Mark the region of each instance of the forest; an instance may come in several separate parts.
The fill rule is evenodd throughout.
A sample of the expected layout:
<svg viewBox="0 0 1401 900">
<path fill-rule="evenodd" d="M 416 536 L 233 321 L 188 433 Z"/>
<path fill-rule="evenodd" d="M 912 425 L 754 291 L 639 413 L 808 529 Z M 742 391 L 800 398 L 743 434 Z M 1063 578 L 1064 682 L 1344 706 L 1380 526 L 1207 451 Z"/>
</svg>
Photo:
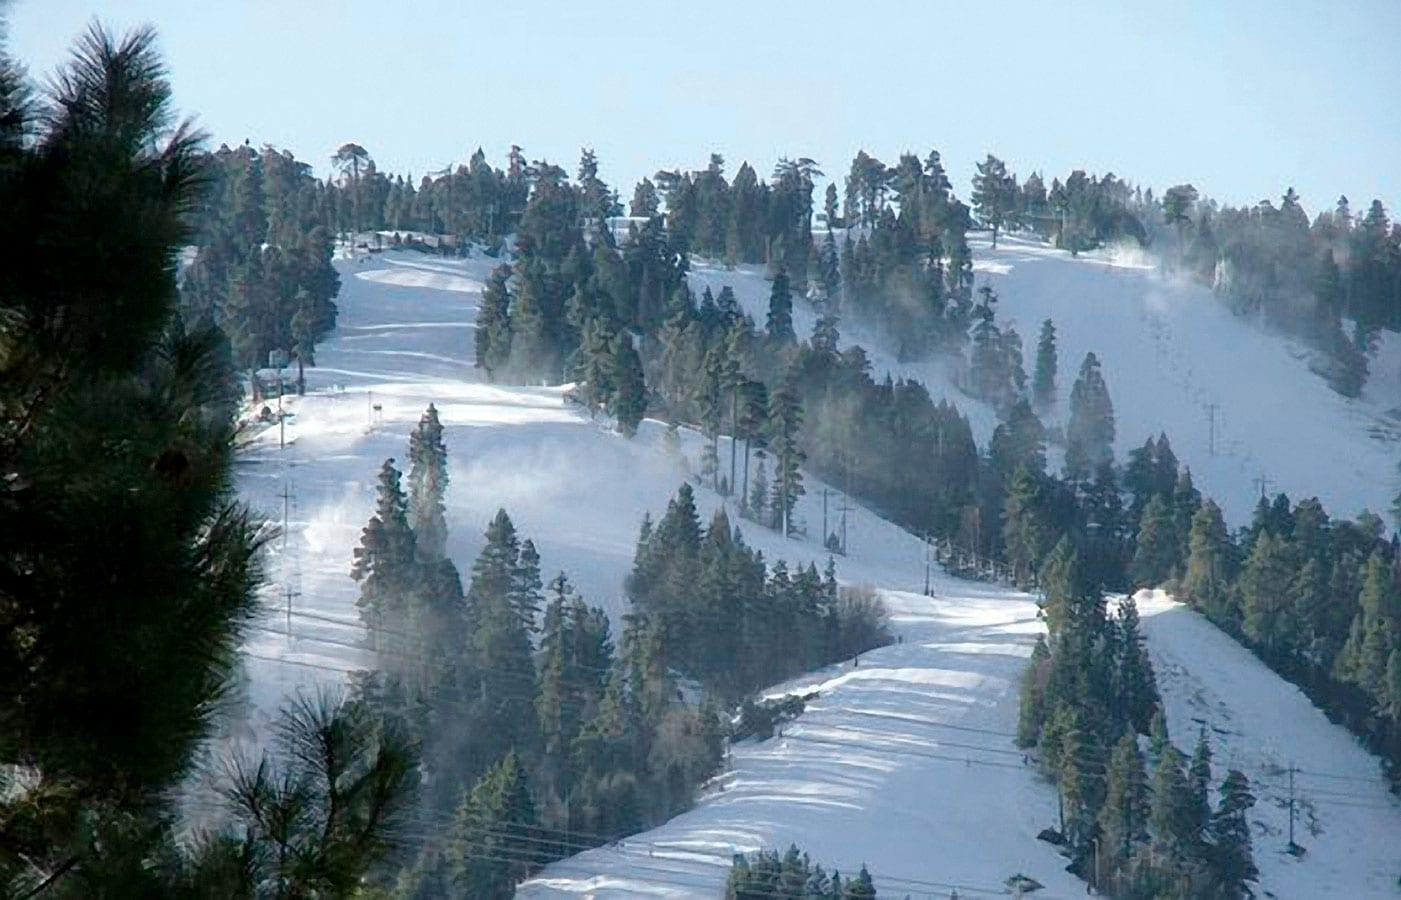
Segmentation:
<svg viewBox="0 0 1401 900">
<path fill-rule="evenodd" d="M 1262 497 L 1250 524 L 1233 532 L 1160 433 L 1119 461 L 1107 377 L 1093 352 L 1062 372 L 1053 320 L 1042 323 L 1030 365 L 1021 334 L 999 322 L 996 292 L 973 282 L 970 234 L 1034 233 L 1071 254 L 1132 240 L 1260 323 L 1311 342 L 1320 374 L 1347 397 L 1360 392 L 1378 333 L 1401 330 L 1401 228 L 1376 200 L 1357 218 L 1345 198 L 1310 220 L 1294 191 L 1244 210 L 1220 206 L 1184 184 L 1155 195 L 1109 173 L 1017 178 L 993 155 L 980 162 L 968 204 L 957 198 L 937 150 L 890 165 L 858 152 L 840 191 L 811 158 L 782 159 L 766 179 L 746 162 L 729 179 L 719 154 L 702 171 L 662 170 L 636 184 L 627 209 L 585 149 L 575 175 L 514 148 L 501 170 L 483 157 L 420 181 L 380 172 L 363 146 L 340 146 L 330 180 L 275 147 L 216 149 L 172 112 L 169 81 L 149 28 L 119 38 L 94 26 L 51 86 L 37 90 L 14 61 L 0 55 L 0 244 L 9 256 L 0 288 L 0 624 L 0 868 L 0 886 L 14 897 L 162 896 L 178 897 L 511 896 L 517 883 L 550 861 L 630 835 L 683 811 L 724 763 L 734 716 L 759 689 L 890 642 L 880 602 L 839 582 L 840 533 L 818 536 L 833 555 L 825 571 L 768 560 L 745 542 L 742 527 L 794 534 L 807 471 L 915 533 L 1003 565 L 1019 585 L 1041 592 L 1046 632 L 1027 669 L 1018 739 L 1056 786 L 1065 814 L 1052 835 L 1090 886 L 1123 897 L 1247 896 L 1255 870 L 1246 813 L 1255 801 L 1244 774 L 1216 773 L 1203 735 L 1189 758 L 1169 739 L 1131 598 L 1110 611 L 1104 595 L 1165 586 L 1258 655 L 1395 766 L 1401 762 L 1401 542 L 1375 513 L 1338 519 L 1313 498 Z M 238 649 L 257 617 L 268 528 L 234 492 L 238 405 L 264 367 L 309 367 L 336 322 L 336 241 L 496 258 L 471 341 L 482 377 L 503 383 L 574 383 L 582 407 L 631 436 L 645 416 L 704 436 L 697 482 L 733 499 L 736 513 L 701 522 L 690 481 L 640 529 L 621 622 L 579 596 L 501 509 L 466 575 L 446 556 L 447 450 L 436 408 L 426 408 L 403 456 L 379 469 L 375 513 L 347 555 L 373 664 L 345 688 L 290 700 L 258 758 L 230 760 L 219 787 L 220 826 L 188 839 L 179 795 L 238 675 Z M 937 353 L 961 361 L 961 392 L 996 409 L 1000 423 L 983 448 L 953 399 L 874 371 L 865 350 L 842 341 L 843 321 L 872 326 L 906 359 Z M 796 850 L 735 860 L 731 896 L 874 896 L 871 872 L 829 876 Z M 765 321 L 756 323 L 727 291 L 694 293 L 686 279 L 693 257 L 762 267 L 771 285 Z M 1068 383 L 1069 421 L 1053 431 L 1040 418 Z M 811 335 L 794 332 L 795 303 L 817 311 Z"/>
</svg>

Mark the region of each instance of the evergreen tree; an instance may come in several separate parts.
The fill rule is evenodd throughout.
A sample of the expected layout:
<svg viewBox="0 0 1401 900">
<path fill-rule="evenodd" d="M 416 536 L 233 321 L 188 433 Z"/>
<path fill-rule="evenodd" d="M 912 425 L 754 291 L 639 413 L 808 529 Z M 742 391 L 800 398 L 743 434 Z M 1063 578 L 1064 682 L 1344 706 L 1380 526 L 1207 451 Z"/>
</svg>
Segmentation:
<svg viewBox="0 0 1401 900">
<path fill-rule="evenodd" d="M 789 278 L 786 270 L 780 270 L 773 279 L 770 296 L 766 329 L 770 341 L 777 345 L 783 346 L 790 345 L 797 340 L 793 325 L 792 312 L 792 299 Z"/>
<path fill-rule="evenodd" d="M 1131 596 L 1125 595 L 1118 605 L 1114 690 L 1114 695 L 1119 707 L 1120 719 L 1133 732 L 1142 734 L 1151 731 L 1153 718 L 1160 708 L 1156 681 L 1145 647 L 1136 606 Z"/>
<path fill-rule="evenodd" d="M 653 182 L 649 179 L 644 177 L 635 187 L 630 206 L 629 215 L 636 218 L 651 218 L 658 215 L 660 204 L 660 200 Z"/>
<path fill-rule="evenodd" d="M 1256 804 L 1248 780 L 1240 771 L 1232 769 L 1222 784 L 1220 801 L 1210 823 L 1211 855 L 1216 882 L 1224 897 L 1235 898 L 1253 895 L 1247 885 L 1258 877 L 1258 870 L 1253 860 L 1250 827 L 1247 818 L 1248 810 Z"/>
<path fill-rule="evenodd" d="M 1171 867 L 1185 862 L 1195 849 L 1196 826 L 1191 791 L 1183 771 L 1181 754 L 1170 744 L 1165 747 L 1156 764 L 1152 792 L 1150 823 L 1155 854 L 1161 857 L 1165 865 Z"/>
<path fill-rule="evenodd" d="M 1394 644 L 1398 603 L 1390 570 L 1384 556 L 1378 551 L 1373 553 L 1365 564 L 1363 582 L 1349 636 L 1339 655 L 1336 667 L 1341 677 L 1359 686 L 1381 704 L 1386 700 L 1386 680 L 1389 652 Z"/>
<path fill-rule="evenodd" d="M 1098 820 L 1102 835 L 1101 851 L 1105 860 L 1100 869 L 1109 875 L 1110 887 L 1125 886 L 1131 864 L 1148 838 L 1149 799 L 1144 761 L 1134 736 L 1126 732 L 1113 748 L 1106 776 L 1106 795 Z"/>
<path fill-rule="evenodd" d="M 379 477 L 376 511 L 363 530 L 360 546 L 355 549 L 351 577 L 361 582 L 361 593 L 357 605 L 374 641 L 377 633 L 387 624 L 395 628 L 406 611 L 409 593 L 414 585 L 416 541 L 408 520 L 407 499 L 402 491 L 400 474 L 390 457 L 382 466 Z"/>
<path fill-rule="evenodd" d="M 624 331 L 616 335 L 613 341 L 613 352 L 610 369 L 614 384 L 609 411 L 617 420 L 619 430 L 628 437 L 635 433 L 646 412 L 647 400 L 642 364 L 628 333 Z"/>
<path fill-rule="evenodd" d="M 1210 789 L 1212 778 L 1212 754 L 1206 733 L 1206 729 L 1204 725 L 1199 734 L 1188 769 L 1188 785 L 1192 820 L 1196 847 L 1204 847 L 1209 837 L 1208 833 L 1211 823 Z"/>
<path fill-rule="evenodd" d="M 1040 481 L 1024 466 L 1016 471 L 1008 487 L 1004 507 L 1004 523 L 1003 536 L 1007 559 L 1019 584 L 1028 584 L 1040 564 L 1051 536 L 1045 524 L 1041 509 L 1042 502 Z"/>
<path fill-rule="evenodd" d="M 976 164 L 977 173 L 973 181 L 972 203 L 979 218 L 992 232 L 992 245 L 995 249 L 999 230 L 1005 227 L 1014 227 L 1017 223 L 1019 208 L 1019 194 L 1015 178 L 1007 172 L 1005 163 L 989 154 L 984 161 Z"/>
<path fill-rule="evenodd" d="M 797 501 L 804 493 L 800 468 L 805 456 L 799 445 L 799 434 L 803 420 L 802 408 L 794 390 L 785 382 L 770 397 L 768 443 L 775 460 L 771 508 L 774 527 L 780 527 L 785 534 L 791 533 L 791 516 Z"/>
<path fill-rule="evenodd" d="M 1067 476 L 1076 480 L 1086 479 L 1100 463 L 1112 460 L 1115 431 L 1113 408 L 1097 359 L 1093 353 L 1087 353 L 1070 396 L 1070 415 L 1066 433 L 1067 442 L 1065 467 Z"/>
<path fill-rule="evenodd" d="M 1178 543 L 1174 526 L 1173 510 L 1163 496 L 1155 495 L 1144 510 L 1138 529 L 1135 552 L 1128 572 L 1133 584 L 1148 587 L 1157 587 L 1172 577 L 1174 565 L 1178 557 Z"/>
<path fill-rule="evenodd" d="M 1054 405 L 1056 398 L 1056 381 L 1058 362 L 1055 327 L 1051 319 L 1047 319 L 1042 323 L 1038 345 L 1032 387 L 1033 402 L 1036 408 L 1044 412 Z"/>
<path fill-rule="evenodd" d="M 1219 622 L 1229 622 L 1234 618 L 1230 598 L 1230 547 L 1229 538 L 1221 511 L 1215 503 L 1208 498 L 1193 516 L 1189 542 L 1190 549 L 1186 572 L 1181 587 L 1183 598 Z"/>
<path fill-rule="evenodd" d="M 531 709 L 535 693 L 535 667 L 531 655 L 532 604 L 538 605 L 538 560 L 533 560 L 533 547 L 525 555 L 511 519 L 500 509 L 488 527 L 484 546 L 476 561 L 466 598 L 470 627 L 470 662 L 483 735 L 475 750 L 486 763 L 513 747 L 523 751 L 533 746 L 535 718 Z"/>
<path fill-rule="evenodd" d="M 1105 763 L 1103 749 L 1094 729 L 1085 727 L 1082 721 L 1076 717 L 1064 736 L 1061 762 L 1060 781 L 1066 809 L 1066 836 L 1072 847 L 1081 850 L 1088 849 L 1094 839 L 1097 821 L 1100 816 L 1105 796 Z"/>
<path fill-rule="evenodd" d="M 492 379 L 504 371 L 511 356 L 512 326 L 510 309 L 511 298 L 506 285 L 511 273 L 510 266 L 503 265 L 494 269 L 484 288 L 474 330 L 475 348 L 475 366 L 486 371 L 488 378 Z"/>
<path fill-rule="evenodd" d="M 417 551 L 427 560 L 444 556 L 446 536 L 445 494 L 449 479 L 447 468 L 447 451 L 442 439 L 443 431 L 436 407 L 430 403 L 414 432 L 410 436 L 409 454 L 411 464 L 407 505 L 408 521 L 414 532 Z"/>
<path fill-rule="evenodd" d="M 462 799 L 449 832 L 445 853 L 454 890 L 462 896 L 480 897 L 484 900 L 508 900 L 514 895 L 516 885 L 530 874 L 535 867 L 549 861 L 538 843 L 538 819 L 525 772 L 515 752 L 511 751 L 495 766 L 485 773 Z"/>
<path fill-rule="evenodd" d="M 1294 616 L 1290 590 L 1298 564 L 1291 546 L 1285 538 L 1263 533 L 1255 542 L 1239 581 L 1242 616 L 1242 630 L 1247 639 L 1259 646 L 1267 658 L 1282 659 L 1292 654 L 1299 635 L 1299 624 Z"/>
<path fill-rule="evenodd" d="M 768 514 L 769 508 L 769 488 L 767 479 L 764 453 L 761 449 L 758 454 L 758 461 L 749 498 L 748 507 L 750 514 L 756 521 L 763 522 L 771 521 L 772 517 Z"/>
<path fill-rule="evenodd" d="M 205 315 L 184 318 L 177 309 L 176 260 L 197 237 L 189 228 L 206 170 L 192 128 L 174 120 L 169 82 L 149 27 L 118 38 L 93 25 L 42 98 L 31 98 L 17 66 L 0 52 L 0 227 L 7 254 L 0 302 L 0 451 L 7 487 L 0 509 L 0 672 L 0 717 L 5 722 L 0 747 L 0 895 L 19 897 L 252 896 L 271 883 L 291 894 L 350 892 L 385 854 L 415 767 L 405 745 L 378 732 L 380 723 L 331 702 L 316 718 L 277 717 L 280 740 L 260 763 L 234 771 L 222 789 L 239 800 L 231 828 L 189 847 L 173 840 L 181 794 L 237 670 L 245 632 L 259 617 L 260 524 L 233 492 L 238 396 L 229 343 Z M 325 756 L 285 753 L 309 733 L 333 735 L 354 780 Z M 271 836 L 264 812 L 294 812 Z"/>
</svg>

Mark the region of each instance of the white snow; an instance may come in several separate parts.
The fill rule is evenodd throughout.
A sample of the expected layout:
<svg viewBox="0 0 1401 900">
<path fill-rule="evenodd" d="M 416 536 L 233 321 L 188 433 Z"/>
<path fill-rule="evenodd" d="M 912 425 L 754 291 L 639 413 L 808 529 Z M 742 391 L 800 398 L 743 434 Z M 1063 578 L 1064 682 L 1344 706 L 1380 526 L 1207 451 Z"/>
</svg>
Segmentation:
<svg viewBox="0 0 1401 900">
<path fill-rule="evenodd" d="M 1137 597 L 1172 740 L 1189 755 L 1203 726 L 1213 748 L 1217 783 L 1230 767 L 1246 773 L 1258 802 L 1250 814 L 1256 864 L 1261 871 L 1260 888 L 1282 898 L 1346 897 L 1351 898 L 1396 897 L 1401 866 L 1395 838 L 1401 831 L 1401 803 L 1388 793 L 1378 759 L 1365 751 L 1344 729 L 1331 724 L 1301 691 L 1281 680 L 1248 651 L 1196 613 L 1159 592 L 1142 592 Z M 1295 842 L 1307 851 L 1301 859 L 1286 853 L 1288 834 L 1289 767 L 1294 766 Z"/>
<path fill-rule="evenodd" d="M 1021 871 L 1047 886 L 1038 896 L 1067 898 L 1083 892 L 1083 884 L 1064 871 L 1065 860 L 1034 835 L 1057 819 L 1054 794 L 1014 746 L 1018 677 L 1039 627 L 1033 598 L 1000 588 L 936 577 L 934 600 L 917 593 L 887 592 L 885 598 L 902 642 L 777 687 L 770 694 L 821 692 L 802 716 L 768 741 L 745 740 L 733 748 L 733 768 L 714 781 L 697 807 L 656 829 L 554 864 L 519 889 L 517 897 L 720 897 L 734 853 L 796 845 L 829 871 L 835 866 L 846 876 L 867 865 L 882 895 L 947 896 L 955 887 L 962 897 L 1004 894 L 1003 880 Z"/>
<path fill-rule="evenodd" d="M 837 561 L 840 578 L 881 588 L 902 642 L 776 689 L 822 693 L 780 737 L 735 746 L 732 767 L 710 787 L 696 808 L 655 830 L 553 865 L 522 888 L 522 896 L 718 896 L 733 852 L 797 843 L 817 861 L 848 874 L 866 862 L 882 890 L 894 896 L 1001 893 L 1004 879 L 1020 870 L 1048 886 L 1037 896 L 1068 897 L 1084 893 L 1053 849 L 1033 836 L 1055 822 L 1055 795 L 1012 746 L 1019 673 L 1038 629 L 1032 597 L 934 574 L 934 599 L 922 597 L 925 551 L 919 540 L 856 505 L 848 523 L 851 557 Z M 268 715 L 295 688 L 341 682 L 343 673 L 365 664 L 349 572 L 352 550 L 373 507 L 376 473 L 386 456 L 404 461 L 409 433 L 429 401 L 439 408 L 450 458 L 449 553 L 468 578 L 487 520 L 501 506 L 539 547 L 546 577 L 563 568 L 588 600 L 617 614 L 642 514 L 659 515 L 685 476 L 687 462 L 666 456 L 661 425 L 650 421 L 629 441 L 562 400 L 562 389 L 485 385 L 471 366 L 474 313 L 494 259 L 445 260 L 413 253 L 388 252 L 337 263 L 343 277 L 338 330 L 318 348 L 306 397 L 287 398 L 286 448 L 279 449 L 277 427 L 264 429 L 240 460 L 239 489 L 269 519 L 281 522 L 286 489 L 288 533 L 272 547 L 267 618 L 246 646 L 252 712 L 243 737 L 265 735 Z M 1330 797 L 1300 775 L 1300 793 L 1312 789 L 1320 835 L 1300 838 L 1311 852 L 1300 861 L 1260 854 L 1266 885 L 1280 897 L 1373 896 L 1386 883 L 1396 819 L 1372 761 L 1285 684 L 1205 623 L 1156 600 L 1144 617 L 1178 742 L 1187 741 L 1196 702 L 1206 703 L 1235 736 L 1217 759 L 1237 756 L 1253 779 L 1268 758 L 1364 781 L 1337 781 L 1348 798 Z M 1275 341 L 1249 342 L 1250 326 L 1207 310 L 1211 297 L 1166 287 L 1169 348 L 1218 328 L 1202 356 L 1245 346 L 1253 356 L 1193 365 L 1196 385 L 1223 367 L 1266 372 L 1286 388 L 1256 377 L 1241 388 L 1214 385 L 1227 427 L 1255 409 L 1251 390 L 1289 391 L 1290 407 L 1321 418 L 1295 417 L 1311 442 L 1294 451 L 1272 431 L 1227 431 L 1239 456 L 1201 465 L 1206 490 L 1245 489 L 1254 472 L 1234 468 L 1247 451 L 1279 468 L 1269 472 L 1346 509 L 1348 497 L 1382 493 L 1350 473 L 1352 464 L 1378 471 L 1362 409 L 1338 401 Z M 1123 371 L 1147 362 L 1118 347 L 1155 347 L 1161 340 L 1141 333 L 1156 276 L 1010 242 L 995 253 L 979 246 L 979 270 L 1002 267 L 1003 316 L 1017 316 L 1029 347 L 1044 308 L 1061 327 L 1063 369 L 1088 345 L 1104 357 L 1126 447 L 1142 442 L 1148 421 L 1192 413 L 1193 394 L 1169 378 L 1159 397 L 1157 380 Z M 819 545 L 823 486 L 812 478 L 797 514 L 815 538 L 787 540 L 759 527 L 745 526 L 746 538 L 771 559 L 826 562 Z M 692 278 L 736 283 L 742 304 L 761 313 L 768 286 L 755 271 L 724 272 L 698 263 Z M 1350 464 L 1335 479 L 1285 465 L 1297 452 L 1302 465 L 1328 449 Z M 1197 472 L 1201 442 L 1164 420 L 1177 448 Z M 876 347 L 873 362 L 944 385 L 931 363 L 899 367 Z M 959 397 L 985 437 L 992 413 Z M 697 487 L 703 522 L 723 500 Z M 1214 688 L 1243 687 L 1234 705 L 1212 695 Z M 697 458 L 698 436 L 683 432 L 683 457 Z M 807 306 L 795 309 L 800 330 L 812 324 Z M 1058 291 L 1044 300 L 1031 295 L 1037 285 Z M 1261 821 L 1278 823 L 1262 802 Z M 291 590 L 291 636 L 284 607 Z"/>
<path fill-rule="evenodd" d="M 1100 358 L 1117 418 L 1116 457 L 1120 463 L 1147 439 L 1165 431 L 1179 460 L 1191 467 L 1196 486 L 1219 502 L 1232 525 L 1247 522 L 1261 491 L 1257 479 L 1266 478 L 1268 492 L 1286 491 L 1293 501 L 1316 495 L 1336 518 L 1352 518 L 1365 509 L 1385 514 L 1401 486 L 1401 341 L 1387 334 L 1373 355 L 1373 379 L 1359 400 L 1345 400 L 1309 369 L 1306 349 L 1232 313 L 1222 299 L 1203 287 L 1164 275 L 1145 252 L 1115 248 L 1078 257 L 1023 236 L 1002 236 L 995 251 L 985 236 L 973 235 L 975 285 L 992 284 L 998 295 L 998 324 L 1014 323 L 1023 341 L 1027 372 L 1032 372 L 1041 321 L 1050 317 L 1056 325 L 1059 350 L 1059 402 L 1048 423 L 1066 421 L 1070 389 L 1086 351 Z M 944 394 L 969 416 L 980 445 L 984 445 L 997 421 L 990 408 L 956 391 L 942 361 L 896 362 L 879 336 L 843 322 L 843 343 L 859 343 L 869 351 L 876 378 L 887 372 L 922 380 L 936 399 Z M 695 287 L 732 285 L 741 304 L 762 327 L 770 288 L 759 266 L 727 271 L 712 263 L 697 263 L 691 276 Z M 814 319 L 810 304 L 795 303 L 794 323 L 801 336 L 810 332 Z M 1216 406 L 1213 438 L 1209 406 Z"/>
</svg>

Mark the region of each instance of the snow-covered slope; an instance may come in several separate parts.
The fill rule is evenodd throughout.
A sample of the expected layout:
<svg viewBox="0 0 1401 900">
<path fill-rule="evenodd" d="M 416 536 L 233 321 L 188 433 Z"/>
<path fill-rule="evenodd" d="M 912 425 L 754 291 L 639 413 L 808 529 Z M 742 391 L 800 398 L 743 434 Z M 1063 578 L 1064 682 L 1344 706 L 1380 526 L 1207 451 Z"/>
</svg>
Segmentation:
<svg viewBox="0 0 1401 900">
<path fill-rule="evenodd" d="M 1191 467 L 1197 486 L 1216 499 L 1234 525 L 1247 520 L 1260 494 L 1259 478 L 1265 478 L 1268 492 L 1284 491 L 1295 500 L 1317 495 L 1333 515 L 1350 518 L 1365 508 L 1384 513 L 1401 487 L 1401 392 L 1397 391 L 1401 351 L 1385 340 L 1373 364 L 1375 374 L 1362 399 L 1347 401 L 1309 370 L 1306 350 L 1234 314 L 1209 290 L 1163 275 L 1145 255 L 1104 250 L 1074 258 L 1045 244 L 1018 236 L 1003 236 L 994 251 L 985 237 L 972 237 L 976 283 L 990 283 L 998 293 L 998 323 L 1014 323 L 1022 338 L 1030 371 L 1041 321 L 1052 318 L 1058 331 L 1060 402 L 1051 420 L 1065 422 L 1070 387 L 1086 351 L 1098 355 L 1116 409 L 1118 461 L 1147 438 L 1165 431 L 1179 459 Z M 875 370 L 919 378 L 935 397 L 946 395 L 968 414 L 981 445 L 997 422 L 990 409 L 956 392 L 941 362 L 897 363 L 871 333 L 844 325 L 844 340 L 867 347 Z M 743 307 L 763 323 L 769 288 L 759 269 L 750 266 L 731 272 L 703 262 L 694 267 L 693 285 L 733 286 Z M 814 322 L 811 307 L 800 302 L 795 310 L 795 327 L 805 335 Z"/>
<path fill-rule="evenodd" d="M 886 592 L 885 597 L 901 642 L 775 688 L 770 694 L 819 692 L 802 716 L 768 741 L 746 740 L 733 747 L 733 767 L 714 782 L 696 808 L 656 829 L 555 864 L 521 887 L 517 897 L 720 897 L 734 853 L 797 845 L 825 867 L 850 875 L 866 864 L 883 896 L 985 896 L 1005 893 L 1004 879 L 1021 871 L 1047 886 L 1036 896 L 1068 898 L 1084 891 L 1052 847 L 1035 839 L 1036 832 L 1056 821 L 1055 796 L 1013 744 L 1019 674 L 1039 628 L 1033 597 L 994 587 L 936 577 L 933 600 L 920 594 Z"/>
<path fill-rule="evenodd" d="M 1397 897 L 1401 863 L 1396 837 L 1401 833 L 1401 803 L 1388 793 L 1378 760 L 1360 747 L 1342 728 L 1335 726 L 1296 688 L 1284 682 L 1246 650 L 1196 613 L 1158 592 L 1143 592 L 1137 597 L 1150 653 L 1164 703 L 1170 736 L 1188 754 L 1204 727 L 1213 748 L 1218 781 L 1228 768 L 1241 769 L 1249 778 L 1258 803 L 1249 815 L 1261 888 L 1280 898 Z M 1306 850 L 1302 858 L 1287 853 L 1291 766 L 1295 807 L 1295 842 Z"/>
<path fill-rule="evenodd" d="M 1020 870 L 1048 885 L 1039 896 L 1068 897 L 1084 891 L 1034 833 L 1055 821 L 1054 796 L 1012 746 L 1018 676 L 1037 628 L 1032 598 L 1012 591 L 935 576 L 935 598 L 921 597 L 925 552 L 920 541 L 857 506 L 849 515 L 850 557 L 838 562 L 842 580 L 883 588 L 902 642 L 782 688 L 821 694 L 781 738 L 735 746 L 733 765 L 693 810 L 659 829 L 551 866 L 522 891 L 529 896 L 717 896 L 732 851 L 797 842 L 821 862 L 847 873 L 864 862 L 894 896 L 999 893 L 1004 878 Z M 340 327 L 319 349 L 307 397 L 288 399 L 287 447 L 279 450 L 277 429 L 265 430 L 241 460 L 240 488 L 273 521 L 288 510 L 287 536 L 273 546 L 268 616 L 248 645 L 252 738 L 284 697 L 299 686 L 339 682 L 343 672 L 362 664 L 350 554 L 373 507 L 375 475 L 385 457 L 403 458 L 410 430 L 429 401 L 439 407 L 450 456 L 449 555 L 465 568 L 476 554 L 486 521 L 502 505 L 539 547 L 547 575 L 563 568 L 589 600 L 616 612 L 642 514 L 660 512 L 685 475 L 685 461 L 668 457 L 656 422 L 628 441 L 563 402 L 560 389 L 483 385 L 471 367 L 474 318 L 481 285 L 495 261 L 478 257 L 463 261 L 391 253 L 343 263 Z M 1264 862 L 1267 884 L 1279 897 L 1376 896 L 1390 858 L 1383 836 L 1398 832 L 1372 763 L 1285 685 L 1218 633 L 1178 632 L 1192 620 L 1155 608 L 1148 630 L 1179 740 L 1186 740 L 1199 682 L 1253 684 L 1232 719 L 1239 747 L 1275 747 L 1284 734 L 1313 749 L 1294 760 L 1302 768 L 1369 778 L 1343 787 L 1331 801 L 1368 804 L 1366 820 L 1340 815 L 1316 793 L 1320 835 L 1299 840 L 1312 851 L 1301 861 Z M 745 536 L 771 559 L 826 561 L 818 544 L 750 527 Z M 822 514 L 822 485 L 811 479 L 798 513 L 817 535 Z M 713 272 L 713 277 L 744 280 L 750 295 L 768 295 L 757 274 Z M 703 518 L 723 501 L 700 487 L 696 490 Z M 696 436 L 683 434 L 683 457 L 697 457 Z M 1116 393 L 1122 423 L 1135 401 Z"/>
</svg>

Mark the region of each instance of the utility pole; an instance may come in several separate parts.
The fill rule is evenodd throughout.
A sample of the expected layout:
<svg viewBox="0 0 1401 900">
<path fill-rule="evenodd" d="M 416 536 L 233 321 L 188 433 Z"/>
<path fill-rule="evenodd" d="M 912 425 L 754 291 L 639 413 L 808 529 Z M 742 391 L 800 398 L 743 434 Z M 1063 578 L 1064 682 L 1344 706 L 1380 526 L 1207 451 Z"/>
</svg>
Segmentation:
<svg viewBox="0 0 1401 900">
<path fill-rule="evenodd" d="M 290 496 L 290 484 L 286 479 L 284 474 L 284 483 L 281 495 L 283 500 L 282 543 L 282 550 L 285 558 L 285 554 L 287 549 Z"/>
<path fill-rule="evenodd" d="M 1295 799 L 1294 780 L 1295 768 L 1292 761 L 1288 769 L 1289 783 L 1288 822 L 1289 839 L 1288 849 L 1291 853 L 1295 851 L 1294 831 L 1295 809 Z"/>
<path fill-rule="evenodd" d="M 830 492 L 829 488 L 823 487 L 822 494 L 823 505 L 822 520 L 823 524 L 822 529 L 821 541 L 825 549 L 827 544 L 828 528 L 828 499 Z"/>
<path fill-rule="evenodd" d="M 925 546 L 926 550 L 925 557 L 924 588 L 924 594 L 926 597 L 931 596 L 931 563 L 932 543 L 930 538 L 927 534 L 925 537 Z"/>
<path fill-rule="evenodd" d="M 290 644 L 292 637 L 292 602 L 294 598 L 300 596 L 300 592 L 294 590 L 290 584 L 284 589 L 284 596 L 286 600 L 286 633 Z"/>
<path fill-rule="evenodd" d="M 1206 408 L 1209 418 L 1209 456 L 1216 456 L 1215 446 L 1216 424 L 1216 413 L 1219 408 L 1219 404 L 1213 402 L 1206 404 Z"/>
<path fill-rule="evenodd" d="M 1259 487 L 1261 500 L 1266 500 L 1269 487 L 1274 483 L 1262 472 L 1260 476 L 1252 480 L 1252 483 Z"/>
<path fill-rule="evenodd" d="M 847 534 L 847 513 L 850 506 L 849 500 L 850 496 L 850 458 L 844 455 L 843 459 L 844 469 L 844 481 L 841 514 L 841 549 L 842 555 L 846 556 L 848 551 Z"/>
<path fill-rule="evenodd" d="M 367 390 L 367 425 L 373 427 L 373 409 L 372 390 Z"/>
<path fill-rule="evenodd" d="M 732 394 L 732 414 L 730 442 L 730 462 L 729 495 L 733 496 L 736 492 L 737 461 L 738 425 L 738 410 L 739 388 L 737 382 L 731 386 Z"/>
</svg>

